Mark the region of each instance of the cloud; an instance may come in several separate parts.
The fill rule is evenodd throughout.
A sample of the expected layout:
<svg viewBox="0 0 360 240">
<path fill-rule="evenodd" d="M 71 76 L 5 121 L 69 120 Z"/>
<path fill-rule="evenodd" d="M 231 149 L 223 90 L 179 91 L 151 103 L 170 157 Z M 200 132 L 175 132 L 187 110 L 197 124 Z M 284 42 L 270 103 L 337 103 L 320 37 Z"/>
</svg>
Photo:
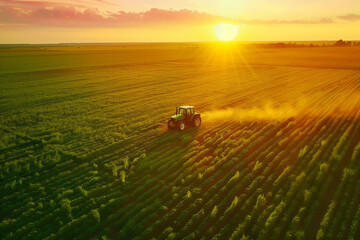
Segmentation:
<svg viewBox="0 0 360 240">
<path fill-rule="evenodd" d="M 102 13 L 97 8 L 91 8 L 79 9 L 71 5 L 65 6 L 60 6 L 56 4 L 49 7 L 22 8 L 11 6 L 0 6 L 0 23 L 5 24 L 22 24 L 44 26 L 69 27 L 115 27 L 133 25 L 143 25 L 156 23 L 161 24 L 165 23 L 170 24 L 182 23 L 193 24 L 209 23 L 228 20 L 226 18 L 215 16 L 205 13 L 185 9 L 179 10 L 166 10 L 154 8 L 143 12 L 127 12 L 123 11 Z"/>
<path fill-rule="evenodd" d="M 326 24 L 335 22 L 330 18 L 322 18 L 318 20 L 268 20 L 270 21 L 262 20 L 254 20 L 242 21 L 242 23 L 249 24 Z"/>
<path fill-rule="evenodd" d="M 113 5 L 117 5 L 117 4 L 104 0 L 94 0 L 97 2 L 102 4 Z"/>
<path fill-rule="evenodd" d="M 186 24 L 190 25 L 226 23 L 255 25 L 272 24 L 324 24 L 333 23 L 332 18 L 323 18 L 319 20 L 272 20 L 268 21 L 262 20 L 250 20 L 232 19 L 224 17 L 212 15 L 208 13 L 185 9 L 178 10 L 153 8 L 149 10 L 141 12 L 129 12 L 125 11 L 111 12 L 101 12 L 96 8 L 86 7 L 88 1 L 84 0 L 78 1 L 79 4 L 70 4 L 52 1 L 42 2 L 44 1 L 0 0 L 0 24 L 1 28 L 34 26 L 45 27 L 64 27 L 69 28 L 84 27 L 95 28 L 99 27 L 104 28 L 147 26 L 157 24 Z M 98 2 L 104 2 L 113 4 L 105 0 L 95 0 Z M 353 17 L 358 15 L 350 14 L 344 17 Z"/>
<path fill-rule="evenodd" d="M 0 0 L 0 7 L 4 6 L 5 7 L 11 7 L 20 9 L 25 10 L 32 10 L 40 8 L 58 7 L 61 6 L 70 6 L 78 8 L 87 8 L 87 6 L 85 5 L 69 3 L 60 2 L 40 1 L 32 1 L 14 0 Z M 83 1 L 79 1 L 77 2 L 81 2 Z"/>
<path fill-rule="evenodd" d="M 354 14 L 347 14 L 349 15 L 338 16 L 339 19 L 347 21 L 360 21 L 360 15 Z"/>
</svg>

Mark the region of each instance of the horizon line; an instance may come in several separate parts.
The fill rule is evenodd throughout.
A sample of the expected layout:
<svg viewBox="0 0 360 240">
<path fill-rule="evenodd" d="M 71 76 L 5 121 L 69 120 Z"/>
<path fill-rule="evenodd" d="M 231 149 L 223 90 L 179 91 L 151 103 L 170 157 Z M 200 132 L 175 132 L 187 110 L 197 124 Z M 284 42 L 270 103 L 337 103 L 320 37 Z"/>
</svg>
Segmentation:
<svg viewBox="0 0 360 240">
<path fill-rule="evenodd" d="M 184 41 L 180 42 L 172 41 L 137 41 L 129 42 L 131 41 L 117 42 L 61 42 L 45 43 L 47 42 L 41 43 L 0 43 L 0 47 L 2 45 L 65 45 L 86 44 L 151 44 L 182 43 L 249 43 L 256 42 L 254 43 L 267 42 L 272 43 L 277 42 L 275 43 L 286 42 L 335 42 L 340 40 L 347 41 L 360 41 L 360 40 L 350 40 L 339 39 L 335 40 L 257 40 L 231 41 L 227 41 L 229 42 L 223 41 Z"/>
</svg>

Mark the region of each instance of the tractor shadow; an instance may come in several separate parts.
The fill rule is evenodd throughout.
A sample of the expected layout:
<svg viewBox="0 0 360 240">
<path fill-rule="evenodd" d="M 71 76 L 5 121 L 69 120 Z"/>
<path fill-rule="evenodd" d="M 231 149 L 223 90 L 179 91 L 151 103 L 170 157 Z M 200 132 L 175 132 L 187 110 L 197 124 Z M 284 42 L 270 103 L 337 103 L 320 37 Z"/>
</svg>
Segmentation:
<svg viewBox="0 0 360 240">
<path fill-rule="evenodd" d="M 185 145 L 192 142 L 198 135 L 202 130 L 202 127 L 189 127 L 184 130 L 185 131 L 180 131 L 177 129 L 169 129 L 167 125 L 168 124 L 159 124 L 158 126 L 159 134 L 154 140 L 154 147 L 161 145 L 161 146 L 165 146 L 172 145 L 174 144 L 178 146 L 181 145 Z"/>
</svg>

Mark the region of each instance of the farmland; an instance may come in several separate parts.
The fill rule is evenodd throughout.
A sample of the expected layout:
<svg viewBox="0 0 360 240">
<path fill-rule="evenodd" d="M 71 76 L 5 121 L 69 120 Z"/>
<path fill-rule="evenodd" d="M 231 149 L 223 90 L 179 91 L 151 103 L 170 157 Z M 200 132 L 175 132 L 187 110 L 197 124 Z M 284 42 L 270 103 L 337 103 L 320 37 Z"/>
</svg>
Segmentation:
<svg viewBox="0 0 360 240">
<path fill-rule="evenodd" d="M 231 44 L 187 44 L 64 45 L 0 47 L 0 162 L 1 168 L 0 235 L 2 239 L 225 239 L 360 239 L 360 47 L 336 47 L 269 49 Z M 175 106 L 192 104 L 202 116 L 201 128 L 179 132 L 167 130 L 166 121 L 175 111 Z"/>
</svg>

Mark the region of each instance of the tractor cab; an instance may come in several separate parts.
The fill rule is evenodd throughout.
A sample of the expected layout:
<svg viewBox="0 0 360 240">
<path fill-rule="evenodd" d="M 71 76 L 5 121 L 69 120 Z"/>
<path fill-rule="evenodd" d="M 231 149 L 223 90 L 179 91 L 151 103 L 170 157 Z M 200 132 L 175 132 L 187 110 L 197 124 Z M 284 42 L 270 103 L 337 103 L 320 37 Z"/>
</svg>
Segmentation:
<svg viewBox="0 0 360 240">
<path fill-rule="evenodd" d="M 185 130 L 187 127 L 191 127 L 191 126 L 195 127 L 199 127 L 201 124 L 201 119 L 200 114 L 195 112 L 194 106 L 179 106 L 181 107 L 176 107 L 176 110 L 175 115 L 171 116 L 168 122 L 168 128 L 171 129 L 177 129 L 181 131 Z"/>
</svg>

